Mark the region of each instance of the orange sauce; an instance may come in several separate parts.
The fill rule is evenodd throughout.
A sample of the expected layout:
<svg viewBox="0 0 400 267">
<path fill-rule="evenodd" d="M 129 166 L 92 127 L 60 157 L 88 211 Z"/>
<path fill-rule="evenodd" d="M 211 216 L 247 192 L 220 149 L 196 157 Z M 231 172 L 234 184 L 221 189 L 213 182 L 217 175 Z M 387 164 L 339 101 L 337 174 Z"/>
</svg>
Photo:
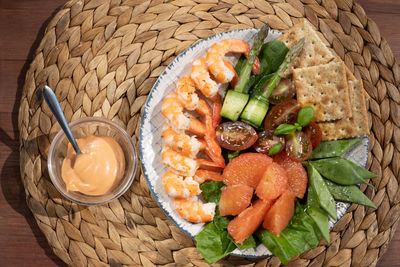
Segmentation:
<svg viewBox="0 0 400 267">
<path fill-rule="evenodd" d="M 99 136 L 89 135 L 85 137 L 77 140 L 78 145 L 83 153 L 77 156 L 71 144 L 68 144 L 67 154 L 63 162 L 61 171 L 63 180 L 66 184 L 67 190 L 72 191 L 78 191 L 87 195 L 101 195 L 111 191 L 114 185 L 118 183 L 124 175 L 125 165 L 125 159 L 123 151 L 121 147 L 113 138 L 106 136 Z"/>
</svg>

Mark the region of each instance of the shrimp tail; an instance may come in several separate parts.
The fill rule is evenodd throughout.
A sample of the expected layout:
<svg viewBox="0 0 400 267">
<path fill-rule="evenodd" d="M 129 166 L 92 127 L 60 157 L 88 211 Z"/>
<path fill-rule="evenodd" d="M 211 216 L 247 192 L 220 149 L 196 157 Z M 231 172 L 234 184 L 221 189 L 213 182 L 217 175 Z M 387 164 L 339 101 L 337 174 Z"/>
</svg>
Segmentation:
<svg viewBox="0 0 400 267">
<path fill-rule="evenodd" d="M 220 114 L 222 109 L 222 103 L 221 96 L 218 94 L 214 96 L 212 100 L 213 104 L 212 111 L 212 120 L 213 128 L 215 128 L 219 125 L 222 120 L 222 118 Z"/>
</svg>

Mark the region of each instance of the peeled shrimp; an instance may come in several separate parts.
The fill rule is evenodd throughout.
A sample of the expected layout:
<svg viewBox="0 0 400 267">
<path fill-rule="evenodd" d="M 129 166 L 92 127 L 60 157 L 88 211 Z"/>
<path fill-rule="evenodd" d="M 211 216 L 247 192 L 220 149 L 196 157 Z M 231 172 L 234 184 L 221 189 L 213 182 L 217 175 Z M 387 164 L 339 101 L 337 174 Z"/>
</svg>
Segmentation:
<svg viewBox="0 0 400 267">
<path fill-rule="evenodd" d="M 201 136 L 205 135 L 206 129 L 202 122 L 195 118 L 191 116 L 185 115 L 183 112 L 184 108 L 178 97 L 177 93 L 173 92 L 164 98 L 161 109 L 162 114 L 168 119 L 173 127 L 178 130 L 187 130 L 191 132 Z"/>
<path fill-rule="evenodd" d="M 196 198 L 189 198 L 185 199 L 175 198 L 173 202 L 176 210 L 181 217 L 186 220 L 193 223 L 197 223 L 208 222 L 212 221 L 213 217 L 214 217 L 216 204 L 214 203 L 204 203 Z"/>
<path fill-rule="evenodd" d="M 196 136 L 191 136 L 187 135 L 183 132 L 178 132 L 168 125 L 164 125 L 164 128 L 162 134 L 164 139 L 165 145 L 169 146 L 174 150 L 185 156 L 193 158 L 198 154 L 198 152 L 205 149 L 205 142 L 197 139 Z"/>
<path fill-rule="evenodd" d="M 164 188 L 168 195 L 172 197 L 184 198 L 188 198 L 190 197 L 200 195 L 201 191 L 199 187 L 199 183 L 194 180 L 193 177 L 187 177 L 185 178 L 171 171 L 167 171 L 164 175 L 162 180 Z"/>
<path fill-rule="evenodd" d="M 234 38 L 230 38 L 232 39 L 223 40 L 211 46 L 208 51 L 206 56 L 206 60 L 209 70 L 214 77 L 218 82 L 224 83 L 229 82 L 237 78 L 237 74 L 231 62 L 224 59 L 225 54 L 229 52 L 238 53 L 242 53 L 247 55 L 250 50 L 250 47 L 248 43 L 242 40 Z"/>
<path fill-rule="evenodd" d="M 189 157 L 184 156 L 167 146 L 164 146 L 164 147 L 161 154 L 162 160 L 163 163 L 170 168 L 175 171 L 179 174 L 185 176 L 193 176 L 195 173 L 199 166 L 195 159 L 193 159 Z"/>
<path fill-rule="evenodd" d="M 217 172 L 213 171 L 206 170 L 202 169 L 198 169 L 193 177 L 194 180 L 200 184 L 201 184 L 206 181 L 223 181 L 223 179 L 222 175 Z"/>
<path fill-rule="evenodd" d="M 193 62 L 191 72 L 191 76 L 196 86 L 196 88 L 200 90 L 205 97 L 209 99 L 213 102 L 212 115 L 213 126 L 214 128 L 221 122 L 221 118 L 220 114 L 222 106 L 221 96 L 218 93 L 218 86 L 216 82 L 211 78 L 209 73 L 208 68 L 205 57 L 200 57 Z"/>
</svg>

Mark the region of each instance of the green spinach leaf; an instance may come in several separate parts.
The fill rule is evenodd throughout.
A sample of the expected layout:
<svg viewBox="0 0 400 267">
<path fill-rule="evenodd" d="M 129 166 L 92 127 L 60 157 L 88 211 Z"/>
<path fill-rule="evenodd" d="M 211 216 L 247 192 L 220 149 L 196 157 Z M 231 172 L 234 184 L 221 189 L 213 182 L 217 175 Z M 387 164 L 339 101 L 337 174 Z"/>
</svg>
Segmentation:
<svg viewBox="0 0 400 267">
<path fill-rule="evenodd" d="M 258 231 L 256 235 L 271 252 L 280 259 L 283 264 L 287 264 L 293 256 L 298 255 L 317 246 L 322 236 L 317 226 L 312 218 L 308 214 L 305 207 L 297 202 L 295 213 L 288 226 L 283 230 L 278 237 L 267 230 L 263 229 Z"/>
<path fill-rule="evenodd" d="M 355 146 L 361 143 L 362 142 L 358 139 L 349 139 L 345 140 L 341 140 L 325 141 L 320 143 L 317 148 L 313 150 L 310 159 L 318 159 L 336 157 L 342 156 L 343 154 Z"/>
<path fill-rule="evenodd" d="M 337 184 L 328 180 L 325 180 L 326 185 L 327 183 L 328 188 L 332 195 L 335 200 L 347 202 L 355 203 L 374 208 L 376 208 L 375 204 L 366 196 L 362 193 L 358 187 L 354 185 L 350 185 L 346 186 Z"/>
<path fill-rule="evenodd" d="M 314 161 L 311 163 L 318 171 L 321 175 L 330 180 L 336 183 L 343 185 L 352 185 L 364 183 L 365 184 L 369 184 L 364 180 L 370 178 L 374 178 L 377 176 L 373 173 L 368 171 L 367 170 L 344 158 L 328 158 Z"/>
<path fill-rule="evenodd" d="M 329 226 L 328 221 L 329 223 L 328 213 L 321 208 L 318 203 L 314 192 L 312 186 L 308 186 L 307 201 L 307 211 L 308 215 L 312 218 L 318 227 L 321 233 L 324 238 L 328 243 L 330 242 L 329 233 Z"/>
<path fill-rule="evenodd" d="M 313 163 L 309 163 L 307 167 L 308 174 L 310 186 L 312 187 L 313 191 L 315 194 L 315 198 L 317 201 L 320 207 L 324 209 L 335 221 L 337 218 L 336 204 L 327 186 L 324 181 L 324 180 L 315 168 L 314 169 Z"/>
<path fill-rule="evenodd" d="M 261 49 L 260 58 L 260 62 L 261 66 L 260 73 L 267 74 L 267 73 L 271 73 L 277 71 L 277 70 L 283 61 L 289 49 L 287 47 L 282 41 L 278 40 L 274 40 L 264 44 Z"/>
<path fill-rule="evenodd" d="M 200 187 L 202 194 L 203 197 L 206 202 L 213 202 L 218 204 L 221 196 L 221 188 L 225 186 L 223 182 L 217 181 L 211 181 L 209 182 L 204 182 Z"/>
<path fill-rule="evenodd" d="M 207 263 L 212 264 L 216 262 L 220 259 L 224 257 L 234 250 L 236 246 L 232 240 L 231 240 L 227 231 L 217 228 L 213 222 L 207 224 L 201 232 L 195 236 L 196 244 L 197 249 L 202 255 L 207 262 Z"/>
</svg>

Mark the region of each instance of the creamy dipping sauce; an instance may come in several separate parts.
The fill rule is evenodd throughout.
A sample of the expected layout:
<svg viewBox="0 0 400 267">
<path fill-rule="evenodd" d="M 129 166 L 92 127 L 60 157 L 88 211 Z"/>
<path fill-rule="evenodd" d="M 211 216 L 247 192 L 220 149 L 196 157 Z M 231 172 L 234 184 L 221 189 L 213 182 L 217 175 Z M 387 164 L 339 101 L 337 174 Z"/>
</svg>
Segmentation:
<svg viewBox="0 0 400 267">
<path fill-rule="evenodd" d="M 121 147 L 113 138 L 106 136 L 99 136 L 89 135 L 76 141 L 82 153 L 77 157 L 72 145 L 68 144 L 67 154 L 63 162 L 61 171 L 62 177 L 66 185 L 68 191 L 78 191 L 87 195 L 101 195 L 109 192 L 116 183 L 123 177 L 125 169 L 125 159 L 123 151 Z"/>
</svg>

